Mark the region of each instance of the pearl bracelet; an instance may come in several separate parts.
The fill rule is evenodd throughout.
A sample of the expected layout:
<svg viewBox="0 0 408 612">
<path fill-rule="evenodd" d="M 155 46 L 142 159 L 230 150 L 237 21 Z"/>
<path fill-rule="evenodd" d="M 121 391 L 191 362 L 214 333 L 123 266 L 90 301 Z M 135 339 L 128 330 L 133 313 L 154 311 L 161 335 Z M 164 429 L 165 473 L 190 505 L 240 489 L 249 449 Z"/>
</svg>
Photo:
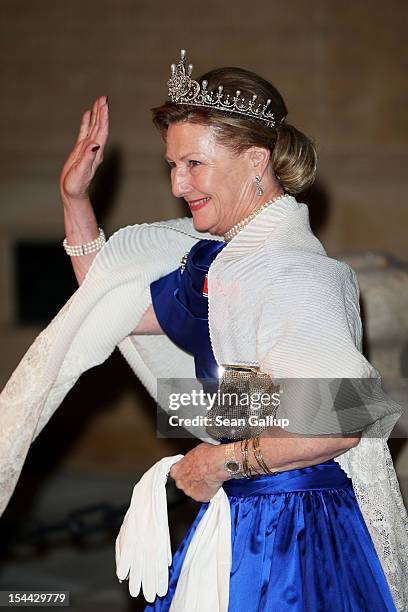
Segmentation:
<svg viewBox="0 0 408 612">
<path fill-rule="evenodd" d="M 66 252 L 70 256 L 81 256 L 93 253 L 100 250 L 106 241 L 105 235 L 102 229 L 99 227 L 99 234 L 98 238 L 90 242 L 80 245 L 68 245 L 66 237 L 63 242 L 63 246 Z"/>
</svg>

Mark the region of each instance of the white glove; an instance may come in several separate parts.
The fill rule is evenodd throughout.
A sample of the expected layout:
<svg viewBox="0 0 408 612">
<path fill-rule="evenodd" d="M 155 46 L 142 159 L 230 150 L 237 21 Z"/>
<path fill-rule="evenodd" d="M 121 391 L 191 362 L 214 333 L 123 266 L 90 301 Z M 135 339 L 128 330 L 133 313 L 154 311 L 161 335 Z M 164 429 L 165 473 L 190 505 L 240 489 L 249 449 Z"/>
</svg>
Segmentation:
<svg viewBox="0 0 408 612">
<path fill-rule="evenodd" d="M 217 493 L 210 501 L 210 505 L 200 521 L 188 548 L 177 584 L 176 590 L 170 608 L 170 612 L 213 612 L 228 612 L 230 574 L 232 561 L 231 540 L 231 527 L 230 508 L 228 498 L 224 490 L 220 488 Z"/>
<path fill-rule="evenodd" d="M 121 582 L 129 577 L 129 592 L 134 598 L 139 595 L 141 587 L 146 601 L 153 602 L 157 595 L 162 596 L 166 594 L 168 589 L 168 568 L 171 564 L 172 559 L 168 521 L 166 491 L 165 486 L 171 466 L 183 458 L 183 454 L 171 457 L 167 457 L 158 462 L 144 474 L 138 483 L 134 487 L 130 505 L 124 519 L 116 541 L 115 550 L 117 576 Z"/>
</svg>

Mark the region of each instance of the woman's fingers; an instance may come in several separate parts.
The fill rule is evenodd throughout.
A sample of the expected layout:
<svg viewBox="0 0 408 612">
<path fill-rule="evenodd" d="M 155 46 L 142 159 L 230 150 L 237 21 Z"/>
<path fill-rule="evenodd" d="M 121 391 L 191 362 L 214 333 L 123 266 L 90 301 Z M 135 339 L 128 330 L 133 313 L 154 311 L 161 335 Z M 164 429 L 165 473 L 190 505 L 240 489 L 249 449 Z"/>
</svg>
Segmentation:
<svg viewBox="0 0 408 612">
<path fill-rule="evenodd" d="M 86 149 L 84 157 L 85 157 L 89 170 L 90 174 L 90 178 L 92 178 L 96 169 L 99 164 L 99 157 L 101 153 L 101 149 L 100 145 L 95 142 L 91 142 Z"/>
<path fill-rule="evenodd" d="M 106 96 L 100 96 L 95 102 L 93 112 L 93 117 L 91 123 L 89 134 L 88 134 L 91 139 L 95 139 L 95 135 L 99 128 L 100 122 L 100 115 L 101 107 L 105 104 Z"/>
<path fill-rule="evenodd" d="M 100 133 L 100 129 L 102 124 L 102 116 L 107 109 L 106 105 L 106 101 L 107 97 L 106 96 L 102 96 L 97 100 L 97 104 L 95 112 L 95 120 L 93 124 L 89 133 L 89 138 L 92 140 L 96 140 L 99 142 Z"/>
<path fill-rule="evenodd" d="M 99 132 L 97 140 L 103 148 L 105 145 L 108 137 L 109 131 L 109 108 L 106 102 L 101 108 L 100 113 L 101 114 Z"/>
<path fill-rule="evenodd" d="M 99 98 L 97 98 L 94 102 L 92 109 L 91 116 L 88 133 L 88 137 L 91 137 L 91 134 L 95 124 L 96 120 L 98 105 Z"/>
<path fill-rule="evenodd" d="M 98 100 L 97 114 L 94 127 L 90 134 L 90 139 L 100 145 L 100 149 L 97 154 L 95 162 L 99 165 L 103 159 L 104 148 L 108 137 L 109 125 L 107 99 L 105 95 Z"/>
<path fill-rule="evenodd" d="M 85 136 L 82 140 L 78 140 L 78 145 L 76 148 L 75 162 L 88 156 L 86 152 L 89 147 L 90 143 L 99 144 L 100 148 L 97 153 L 93 161 L 98 165 L 103 160 L 103 151 L 108 135 L 108 124 L 107 117 L 104 123 L 104 129 L 102 134 L 100 134 L 101 120 L 101 110 L 105 105 L 107 97 L 105 96 L 101 96 L 95 100 L 92 108 L 92 112 L 89 112 L 89 117 L 88 124 L 86 124 L 86 118 L 83 122 L 83 129 L 81 123 L 81 134 L 82 136 L 87 126 L 87 132 Z"/>
<path fill-rule="evenodd" d="M 76 145 L 85 139 L 88 133 L 89 129 L 90 119 L 91 115 L 91 112 L 92 111 L 88 110 L 83 113 L 81 120 L 80 126 L 76 143 Z"/>
<path fill-rule="evenodd" d="M 93 113 L 90 128 L 88 135 L 89 139 L 93 140 L 96 132 L 98 128 L 99 118 L 100 97 L 95 102 L 93 110 Z"/>
<path fill-rule="evenodd" d="M 86 144 L 86 140 L 89 129 L 89 125 L 90 121 L 91 111 L 87 110 L 82 115 L 79 129 L 76 142 L 65 163 L 63 171 L 77 161 L 80 156 L 83 149 Z"/>
</svg>

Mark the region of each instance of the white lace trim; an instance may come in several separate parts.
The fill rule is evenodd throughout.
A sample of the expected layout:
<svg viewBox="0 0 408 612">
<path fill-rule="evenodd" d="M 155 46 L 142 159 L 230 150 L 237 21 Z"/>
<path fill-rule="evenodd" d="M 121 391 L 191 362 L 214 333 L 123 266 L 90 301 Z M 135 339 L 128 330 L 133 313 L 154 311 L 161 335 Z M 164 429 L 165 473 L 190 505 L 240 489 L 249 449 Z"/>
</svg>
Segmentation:
<svg viewBox="0 0 408 612">
<path fill-rule="evenodd" d="M 407 612 L 408 608 L 408 517 L 403 502 L 398 482 L 386 440 L 382 436 L 377 422 L 363 435 L 359 444 L 344 454 L 335 459 L 351 479 L 358 503 L 388 582 L 396 608 L 400 612 Z"/>
</svg>

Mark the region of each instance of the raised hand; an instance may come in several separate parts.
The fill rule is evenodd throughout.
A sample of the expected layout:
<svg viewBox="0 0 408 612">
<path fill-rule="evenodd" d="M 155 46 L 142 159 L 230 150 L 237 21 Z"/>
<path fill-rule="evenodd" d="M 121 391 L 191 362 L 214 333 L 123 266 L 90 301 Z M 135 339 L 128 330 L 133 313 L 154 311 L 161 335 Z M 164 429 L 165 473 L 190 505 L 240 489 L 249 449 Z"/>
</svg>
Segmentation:
<svg viewBox="0 0 408 612">
<path fill-rule="evenodd" d="M 60 188 L 63 201 L 83 200 L 88 197 L 88 189 L 98 167 L 102 163 L 105 145 L 108 137 L 109 127 L 109 117 L 107 96 L 101 96 L 94 101 L 92 111 L 88 110 L 83 114 L 77 140 L 63 167 L 60 178 Z"/>
</svg>

